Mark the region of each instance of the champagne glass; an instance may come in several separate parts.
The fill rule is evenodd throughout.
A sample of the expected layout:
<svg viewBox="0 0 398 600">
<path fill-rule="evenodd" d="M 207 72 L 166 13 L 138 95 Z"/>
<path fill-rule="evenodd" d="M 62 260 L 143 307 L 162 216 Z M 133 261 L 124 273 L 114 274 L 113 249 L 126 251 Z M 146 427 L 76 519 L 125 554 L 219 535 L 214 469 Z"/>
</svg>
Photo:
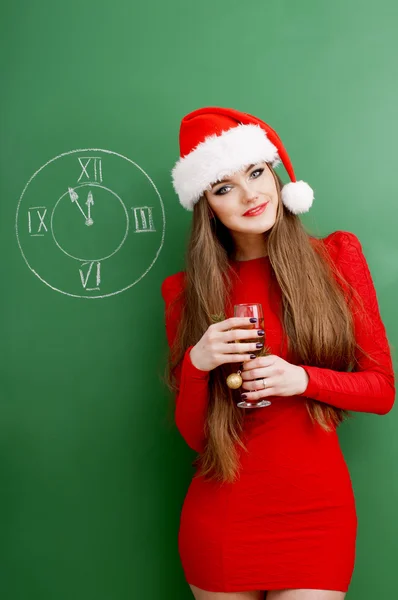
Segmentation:
<svg viewBox="0 0 398 600">
<path fill-rule="evenodd" d="M 248 323 L 247 329 L 264 329 L 264 320 L 262 306 L 260 303 L 245 303 L 234 305 L 234 317 L 253 317 L 257 318 L 257 322 L 252 324 Z M 270 406 L 272 404 L 269 400 L 263 398 L 256 402 L 240 401 L 236 406 L 243 408 L 258 408 Z M 257 336 L 255 338 L 236 340 L 243 343 L 257 342 L 262 339 Z M 258 355 L 262 350 L 260 349 L 252 351 Z"/>
</svg>

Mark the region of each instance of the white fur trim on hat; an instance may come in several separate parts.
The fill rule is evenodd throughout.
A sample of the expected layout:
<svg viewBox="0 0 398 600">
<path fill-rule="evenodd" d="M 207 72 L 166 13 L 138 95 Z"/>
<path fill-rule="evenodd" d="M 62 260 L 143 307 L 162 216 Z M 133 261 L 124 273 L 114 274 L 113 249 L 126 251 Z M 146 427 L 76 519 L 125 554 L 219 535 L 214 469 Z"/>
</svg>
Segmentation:
<svg viewBox="0 0 398 600">
<path fill-rule="evenodd" d="M 281 162 L 279 158 L 277 148 L 268 138 L 265 131 L 259 125 L 251 124 L 240 124 L 224 132 L 220 135 L 215 134 L 207 137 L 204 141 L 200 143 L 186 156 L 178 160 L 172 171 L 172 179 L 174 188 L 179 197 L 181 205 L 188 210 L 192 211 L 194 205 L 209 186 L 224 178 L 232 175 L 246 166 L 264 161 L 270 162 L 274 168 Z"/>
<path fill-rule="evenodd" d="M 290 182 L 284 185 L 282 189 L 282 203 L 294 214 L 299 214 L 307 212 L 311 208 L 314 198 L 314 193 L 312 188 L 304 181 L 297 181 L 295 182 Z"/>
</svg>

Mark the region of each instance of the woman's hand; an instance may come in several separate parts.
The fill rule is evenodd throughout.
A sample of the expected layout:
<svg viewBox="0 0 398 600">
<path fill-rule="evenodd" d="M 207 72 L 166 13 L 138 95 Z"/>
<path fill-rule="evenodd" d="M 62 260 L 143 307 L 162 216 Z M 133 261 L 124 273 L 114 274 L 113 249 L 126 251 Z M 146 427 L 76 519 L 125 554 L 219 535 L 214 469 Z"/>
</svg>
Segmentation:
<svg viewBox="0 0 398 600">
<path fill-rule="evenodd" d="M 256 401 L 269 396 L 292 396 L 303 393 L 307 387 L 309 378 L 305 370 L 301 367 L 294 365 L 275 355 L 267 355 L 250 360 L 244 363 L 241 375 L 243 382 L 241 390 L 248 402 Z M 266 386 L 264 389 L 263 378 Z"/>
<path fill-rule="evenodd" d="M 254 356 L 253 352 L 259 349 L 255 343 L 243 343 L 236 340 L 253 339 L 256 334 L 256 330 L 243 328 L 248 326 L 253 327 L 253 322 L 251 322 L 249 317 L 232 317 L 210 325 L 202 337 L 195 346 L 191 349 L 190 354 L 191 361 L 194 366 L 200 370 L 204 370 L 208 371 L 226 363 L 240 363 L 251 360 Z M 258 343 L 264 343 L 264 330 L 260 330 Z"/>
</svg>

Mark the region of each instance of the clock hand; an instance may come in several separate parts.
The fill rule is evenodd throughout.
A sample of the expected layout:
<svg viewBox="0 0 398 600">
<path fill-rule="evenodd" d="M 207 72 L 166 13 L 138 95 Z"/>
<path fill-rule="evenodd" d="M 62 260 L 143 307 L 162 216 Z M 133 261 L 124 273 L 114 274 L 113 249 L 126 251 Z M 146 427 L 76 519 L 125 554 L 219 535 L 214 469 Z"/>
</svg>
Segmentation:
<svg viewBox="0 0 398 600">
<path fill-rule="evenodd" d="M 87 222 L 87 218 L 79 203 L 78 202 L 78 195 L 75 191 L 74 189 L 69 187 L 68 190 L 71 201 L 76 204 L 82 213 L 86 220 L 86 224 Z"/>
<path fill-rule="evenodd" d="M 89 226 L 93 224 L 93 221 L 91 217 L 91 207 L 94 203 L 92 192 L 90 191 L 88 195 L 88 197 L 86 203 L 88 207 L 88 217 L 85 224 Z"/>
</svg>

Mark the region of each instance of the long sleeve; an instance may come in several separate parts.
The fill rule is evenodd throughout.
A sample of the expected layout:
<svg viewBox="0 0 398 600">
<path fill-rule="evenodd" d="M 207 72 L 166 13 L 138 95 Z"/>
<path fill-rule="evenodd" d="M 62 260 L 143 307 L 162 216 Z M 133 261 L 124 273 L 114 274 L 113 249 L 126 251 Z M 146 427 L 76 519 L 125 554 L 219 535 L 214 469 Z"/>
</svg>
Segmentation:
<svg viewBox="0 0 398 600">
<path fill-rule="evenodd" d="M 191 361 L 190 352 L 193 346 L 189 346 L 186 350 L 183 358 L 176 368 L 175 373 L 178 389 L 176 395 L 175 420 L 177 428 L 188 445 L 197 452 L 203 452 L 205 444 L 205 421 L 207 416 L 209 371 L 204 371 L 196 368 Z M 175 300 L 183 284 L 182 271 L 165 279 L 162 284 L 161 291 L 165 304 L 165 324 L 167 338 L 170 349 L 172 349 L 177 330 L 178 323 L 181 312 L 181 306 Z"/>
<path fill-rule="evenodd" d="M 356 341 L 365 353 L 358 349 L 356 355 L 358 365 L 355 372 L 344 372 L 304 365 L 300 365 L 308 373 L 309 381 L 306 390 L 300 395 L 324 402 L 339 408 L 354 411 L 373 413 L 381 415 L 388 413 L 394 404 L 395 396 L 395 382 L 390 350 L 385 328 L 380 315 L 377 297 L 368 265 L 357 237 L 349 232 L 335 232 L 333 241 L 338 245 L 338 267 L 345 278 L 362 297 L 367 318 L 358 310 L 354 310 L 354 330 Z M 371 358 L 366 357 L 366 352 Z"/>
</svg>

